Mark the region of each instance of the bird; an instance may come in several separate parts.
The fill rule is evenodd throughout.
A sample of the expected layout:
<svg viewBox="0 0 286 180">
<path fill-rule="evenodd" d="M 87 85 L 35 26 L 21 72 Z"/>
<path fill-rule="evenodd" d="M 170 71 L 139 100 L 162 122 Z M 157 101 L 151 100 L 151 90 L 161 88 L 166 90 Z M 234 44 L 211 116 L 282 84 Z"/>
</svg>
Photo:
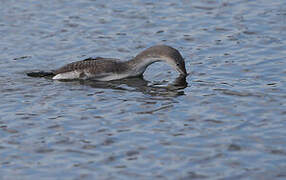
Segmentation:
<svg viewBox="0 0 286 180">
<path fill-rule="evenodd" d="M 35 77 L 45 77 L 47 76 L 52 77 L 53 80 L 64 80 L 83 79 L 81 80 L 90 79 L 100 81 L 109 81 L 123 79 L 125 78 L 142 76 L 148 66 L 155 62 L 161 61 L 166 63 L 178 72 L 182 76 L 187 76 L 187 72 L 185 67 L 185 63 L 184 59 L 178 50 L 170 46 L 166 45 L 155 45 L 141 52 L 133 58 L 127 61 L 122 61 L 118 59 L 112 58 L 102 58 L 104 57 L 89 58 L 67 64 L 57 69 L 49 71 L 45 71 L 31 72 L 27 73 L 28 76 Z"/>
</svg>

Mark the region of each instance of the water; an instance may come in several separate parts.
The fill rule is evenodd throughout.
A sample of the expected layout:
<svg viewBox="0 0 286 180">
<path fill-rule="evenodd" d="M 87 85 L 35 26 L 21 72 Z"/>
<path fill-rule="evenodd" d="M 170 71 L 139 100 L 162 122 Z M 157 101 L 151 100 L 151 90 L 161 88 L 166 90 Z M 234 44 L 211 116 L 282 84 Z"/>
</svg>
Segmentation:
<svg viewBox="0 0 286 180">
<path fill-rule="evenodd" d="M 286 179 L 286 173 L 286 53 L 286 2 L 282 0 L 271 1 L 265 0 L 237 0 L 163 1 L 97 1 L 87 0 L 69 1 L 65 0 L 33 1 L 2 0 L 0 8 L 0 123 L 0 179 L 8 180 L 39 179 L 140 179 Z M 178 49 L 186 60 L 186 67 L 190 74 L 185 81 L 178 78 L 178 74 L 165 64 L 157 63 L 151 66 L 144 75 L 144 79 L 133 79 L 103 83 L 83 81 L 61 82 L 43 78 L 29 78 L 24 73 L 34 70 L 44 70 L 57 68 L 69 62 L 97 56 L 129 59 L 146 48 L 156 44 L 168 44 Z"/>
</svg>

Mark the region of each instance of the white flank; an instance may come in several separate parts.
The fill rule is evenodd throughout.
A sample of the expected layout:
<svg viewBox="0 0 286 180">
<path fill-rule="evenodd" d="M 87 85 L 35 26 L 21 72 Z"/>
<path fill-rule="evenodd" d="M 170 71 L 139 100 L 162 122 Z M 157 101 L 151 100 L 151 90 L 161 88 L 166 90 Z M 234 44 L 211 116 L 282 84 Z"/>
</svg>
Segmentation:
<svg viewBox="0 0 286 180">
<path fill-rule="evenodd" d="M 82 77 L 80 77 L 80 72 L 76 71 L 71 71 L 73 72 L 62 73 L 58 74 L 53 77 L 54 80 L 60 80 L 77 79 L 92 79 L 100 81 L 108 81 L 121 79 L 125 78 L 129 76 L 129 74 L 125 74 L 107 73 L 101 74 L 101 78 L 99 75 L 96 79 L 96 76 L 90 73 L 85 73 L 86 76 Z"/>
<path fill-rule="evenodd" d="M 80 72 L 74 71 L 71 72 L 63 73 L 58 74 L 53 77 L 54 80 L 58 80 L 71 79 L 78 79 L 80 75 Z"/>
</svg>

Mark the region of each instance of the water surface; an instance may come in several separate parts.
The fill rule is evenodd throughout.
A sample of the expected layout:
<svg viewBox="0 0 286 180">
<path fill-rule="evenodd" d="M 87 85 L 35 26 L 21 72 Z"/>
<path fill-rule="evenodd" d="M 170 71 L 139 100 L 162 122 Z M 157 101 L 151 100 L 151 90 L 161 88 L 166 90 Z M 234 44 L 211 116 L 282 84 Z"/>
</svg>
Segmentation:
<svg viewBox="0 0 286 180">
<path fill-rule="evenodd" d="M 176 1 L 168 0 L 163 2 L 147 1 L 99 1 L 85 0 L 71 1 L 63 0 L 41 1 L 30 0 L 24 1 L 2 0 L 0 8 L 0 126 L 0 179 L 10 180 L 37 179 L 202 179 L 286 179 L 286 173 L 286 45 L 286 2 L 282 0 L 271 1 L 265 0 L 201 1 Z M 144 79 L 135 78 L 113 82 L 72 81 L 62 82 L 44 78 L 28 78 L 25 73 L 34 70 L 47 70 L 57 68 L 70 62 L 96 56 L 120 58 L 127 61 L 141 51 L 155 44 L 166 44 L 177 48 L 185 58 L 187 70 L 190 74 L 184 82 L 168 65 L 160 63 L 153 64 L 144 75 Z"/>
</svg>

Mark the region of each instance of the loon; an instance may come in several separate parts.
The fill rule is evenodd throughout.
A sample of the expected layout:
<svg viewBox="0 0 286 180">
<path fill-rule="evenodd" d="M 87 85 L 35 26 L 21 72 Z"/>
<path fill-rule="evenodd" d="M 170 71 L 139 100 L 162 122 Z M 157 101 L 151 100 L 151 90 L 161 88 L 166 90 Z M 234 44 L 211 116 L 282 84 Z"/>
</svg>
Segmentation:
<svg viewBox="0 0 286 180">
<path fill-rule="evenodd" d="M 146 69 L 149 65 L 155 62 L 162 61 L 169 65 L 183 76 L 187 76 L 187 73 L 184 60 L 179 51 L 174 48 L 170 46 L 164 45 L 157 45 L 149 48 L 143 51 L 136 56 L 132 59 L 128 61 L 120 61 L 119 59 L 98 57 L 94 58 L 88 58 L 84 60 L 79 61 L 70 63 L 61 67 L 61 68 L 47 72 L 44 71 L 32 72 L 27 73 L 28 76 L 36 77 L 40 77 L 51 76 L 55 80 L 87 79 L 91 79 L 101 81 L 108 81 L 121 79 L 131 77 L 142 76 Z"/>
</svg>

